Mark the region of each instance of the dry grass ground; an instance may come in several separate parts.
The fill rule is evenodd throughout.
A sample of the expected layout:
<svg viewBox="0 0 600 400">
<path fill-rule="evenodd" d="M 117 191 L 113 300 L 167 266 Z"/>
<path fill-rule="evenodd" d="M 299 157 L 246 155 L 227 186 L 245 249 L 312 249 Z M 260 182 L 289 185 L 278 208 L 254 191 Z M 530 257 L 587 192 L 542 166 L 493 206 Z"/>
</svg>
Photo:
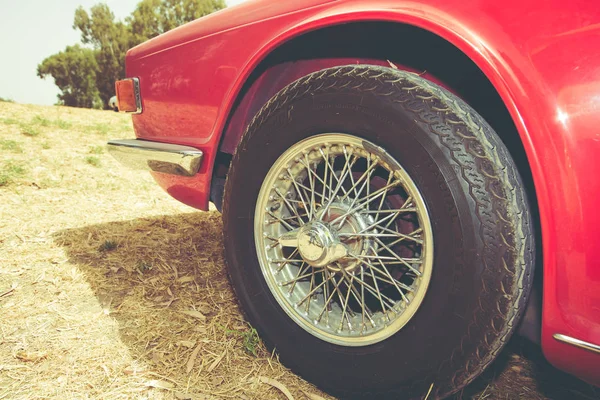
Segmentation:
<svg viewBox="0 0 600 400">
<path fill-rule="evenodd" d="M 130 118 L 116 113 L 55 107 L 39 107 L 0 102 L 0 399 L 220 399 L 224 398 L 247 399 L 316 399 L 329 397 L 281 366 L 275 355 L 268 352 L 240 313 L 224 271 L 220 215 L 216 212 L 200 213 L 180 204 L 161 191 L 147 173 L 124 170 L 106 153 L 104 146 L 107 139 L 133 137 Z M 514 342 L 489 372 L 457 398 L 474 399 L 595 399 L 599 391 L 550 367 L 531 346 Z"/>
</svg>

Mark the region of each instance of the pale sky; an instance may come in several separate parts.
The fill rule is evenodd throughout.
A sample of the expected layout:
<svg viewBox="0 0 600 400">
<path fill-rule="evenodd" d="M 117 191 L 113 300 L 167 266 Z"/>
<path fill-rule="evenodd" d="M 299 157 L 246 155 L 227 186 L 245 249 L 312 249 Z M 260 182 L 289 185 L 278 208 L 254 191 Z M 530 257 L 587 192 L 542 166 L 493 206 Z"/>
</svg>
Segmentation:
<svg viewBox="0 0 600 400">
<path fill-rule="evenodd" d="M 68 45 L 79 43 L 80 34 L 72 28 L 75 9 L 80 5 L 88 10 L 93 5 L 100 2 L 107 3 L 118 19 L 123 19 L 132 12 L 139 0 L 0 0 L 0 97 L 12 99 L 20 103 L 51 105 L 56 103 L 59 90 L 54 84 L 52 78 L 40 79 L 36 74 L 37 65 L 47 57 L 62 50 Z M 245 0 L 227 0 L 228 5 L 238 4 Z"/>
</svg>

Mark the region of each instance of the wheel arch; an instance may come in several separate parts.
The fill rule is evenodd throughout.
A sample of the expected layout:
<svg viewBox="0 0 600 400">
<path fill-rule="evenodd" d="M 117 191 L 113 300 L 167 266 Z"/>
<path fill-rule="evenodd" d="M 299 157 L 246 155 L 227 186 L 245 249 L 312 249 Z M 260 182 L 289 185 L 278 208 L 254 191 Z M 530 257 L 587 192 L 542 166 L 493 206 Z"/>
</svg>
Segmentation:
<svg viewBox="0 0 600 400">
<path fill-rule="evenodd" d="M 214 167 L 211 199 L 218 204 L 222 198 L 222 189 L 231 156 L 245 128 L 257 110 L 276 92 L 299 77 L 293 75 L 299 71 L 306 74 L 331 66 L 347 64 L 351 58 L 383 65 L 391 61 L 419 73 L 426 73 L 427 77 L 455 91 L 482 115 L 500 135 L 515 159 L 525 182 L 535 221 L 539 252 L 537 265 L 541 265 L 541 237 L 540 210 L 546 202 L 546 186 L 541 167 L 527 127 L 512 92 L 523 90 L 518 80 L 498 51 L 489 47 L 483 39 L 450 16 L 437 13 L 419 13 L 415 11 L 370 11 L 358 10 L 342 13 L 329 9 L 326 15 L 317 15 L 279 34 L 256 52 L 254 57 L 247 63 L 226 100 L 225 114 L 217 124 L 216 131 L 220 135 L 218 153 Z M 393 47 L 389 55 L 360 53 L 366 49 L 372 52 L 371 44 L 383 39 L 389 41 L 388 30 L 396 30 L 416 34 L 418 40 L 427 40 L 440 46 L 452 54 L 451 62 L 456 73 L 457 66 L 469 66 L 469 80 L 476 76 L 476 84 L 457 86 L 448 79 L 460 80 L 460 73 L 449 76 L 438 76 L 430 70 L 432 60 L 412 59 L 412 64 L 426 63 L 412 66 L 409 59 L 414 53 L 405 54 L 401 57 L 394 56 Z M 306 46 L 306 40 L 321 43 L 321 49 L 328 46 L 327 36 L 335 30 L 340 36 L 367 26 L 369 34 L 379 30 L 379 36 L 362 35 L 369 38 L 359 46 L 350 46 L 350 52 L 338 54 L 333 58 L 325 56 L 312 46 Z M 276 82 L 264 78 L 274 71 L 280 75 L 286 68 L 288 72 Z M 289 70 L 289 62 L 304 64 Z M 290 57 L 297 49 L 303 49 L 302 54 Z M 483 84 L 483 90 L 476 91 L 478 84 Z M 334 64 L 322 63 L 327 58 Z M 437 17 L 427 19 L 424 15 Z"/>
<path fill-rule="evenodd" d="M 374 24 L 404 26 L 432 35 L 440 41 L 449 45 L 473 63 L 486 79 L 502 102 L 519 134 L 531 164 L 537 169 L 539 162 L 535 149 L 532 145 L 530 133 L 523 119 L 522 113 L 512 93 L 524 90 L 515 74 L 509 65 L 509 61 L 503 58 L 499 53 L 504 53 L 491 48 L 484 40 L 450 15 L 437 12 L 421 12 L 409 9 L 397 10 L 380 10 L 372 11 L 357 9 L 347 12 L 329 9 L 279 33 L 274 33 L 273 38 L 257 50 L 252 58 L 245 64 L 224 101 L 220 116 L 213 129 L 222 144 L 222 140 L 228 133 L 228 124 L 238 111 L 237 107 L 248 91 L 250 85 L 257 80 L 273 60 L 273 55 L 292 45 L 295 40 L 317 32 L 325 33 L 327 29 L 351 25 Z M 420 5 L 426 9 L 432 6 Z"/>
</svg>

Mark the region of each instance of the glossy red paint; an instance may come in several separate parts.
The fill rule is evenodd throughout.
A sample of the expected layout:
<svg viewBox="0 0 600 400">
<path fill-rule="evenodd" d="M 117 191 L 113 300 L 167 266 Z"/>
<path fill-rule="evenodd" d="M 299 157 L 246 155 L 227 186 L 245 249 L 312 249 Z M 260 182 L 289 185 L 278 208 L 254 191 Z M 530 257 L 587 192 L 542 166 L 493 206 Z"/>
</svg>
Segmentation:
<svg viewBox="0 0 600 400">
<path fill-rule="evenodd" d="M 214 160 L 223 130 L 240 90 L 256 66 L 274 49 L 291 38 L 324 27 L 353 21 L 389 21 L 417 26 L 437 35 L 451 43 L 471 58 L 489 79 L 505 103 L 520 133 L 534 178 L 542 226 L 544 291 L 542 345 L 547 358 L 557 366 L 595 384 L 600 384 L 600 355 L 557 342 L 551 335 L 560 333 L 600 345 L 600 249 L 597 245 L 600 216 L 597 203 L 600 196 L 600 130 L 600 53 L 594 50 L 600 45 L 600 8 L 592 1 L 541 0 L 492 2 L 481 0 L 310 0 L 288 1 L 254 0 L 214 14 L 168 33 L 131 50 L 127 59 L 128 76 L 140 78 L 144 114 L 134 116 L 135 133 L 141 138 L 194 146 L 204 151 L 205 159 L 200 174 L 192 179 L 156 174 L 155 179 L 174 197 L 195 207 L 206 209 Z"/>
</svg>

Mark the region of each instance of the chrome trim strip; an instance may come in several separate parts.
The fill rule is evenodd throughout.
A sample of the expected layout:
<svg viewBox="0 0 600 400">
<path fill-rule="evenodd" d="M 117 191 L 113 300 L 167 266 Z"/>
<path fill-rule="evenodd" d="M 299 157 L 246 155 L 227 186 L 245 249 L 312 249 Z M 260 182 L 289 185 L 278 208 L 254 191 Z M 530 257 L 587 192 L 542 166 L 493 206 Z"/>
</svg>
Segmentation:
<svg viewBox="0 0 600 400">
<path fill-rule="evenodd" d="M 561 334 L 554 334 L 552 337 L 558 341 L 578 347 L 592 352 L 600 354 L 600 345 L 597 345 L 590 343 L 574 338 Z"/>
<path fill-rule="evenodd" d="M 150 141 L 137 139 L 131 140 L 112 140 L 108 142 L 108 151 L 112 156 L 124 165 L 134 169 L 139 169 L 149 171 L 189 177 L 196 175 L 200 168 L 203 155 L 202 151 L 192 147 Z"/>
<path fill-rule="evenodd" d="M 130 114 L 141 114 L 143 110 L 142 105 L 141 95 L 140 84 L 139 78 L 129 78 L 133 81 L 134 85 L 134 93 L 136 101 L 136 105 L 137 109 L 135 112 L 130 112 Z"/>
</svg>

